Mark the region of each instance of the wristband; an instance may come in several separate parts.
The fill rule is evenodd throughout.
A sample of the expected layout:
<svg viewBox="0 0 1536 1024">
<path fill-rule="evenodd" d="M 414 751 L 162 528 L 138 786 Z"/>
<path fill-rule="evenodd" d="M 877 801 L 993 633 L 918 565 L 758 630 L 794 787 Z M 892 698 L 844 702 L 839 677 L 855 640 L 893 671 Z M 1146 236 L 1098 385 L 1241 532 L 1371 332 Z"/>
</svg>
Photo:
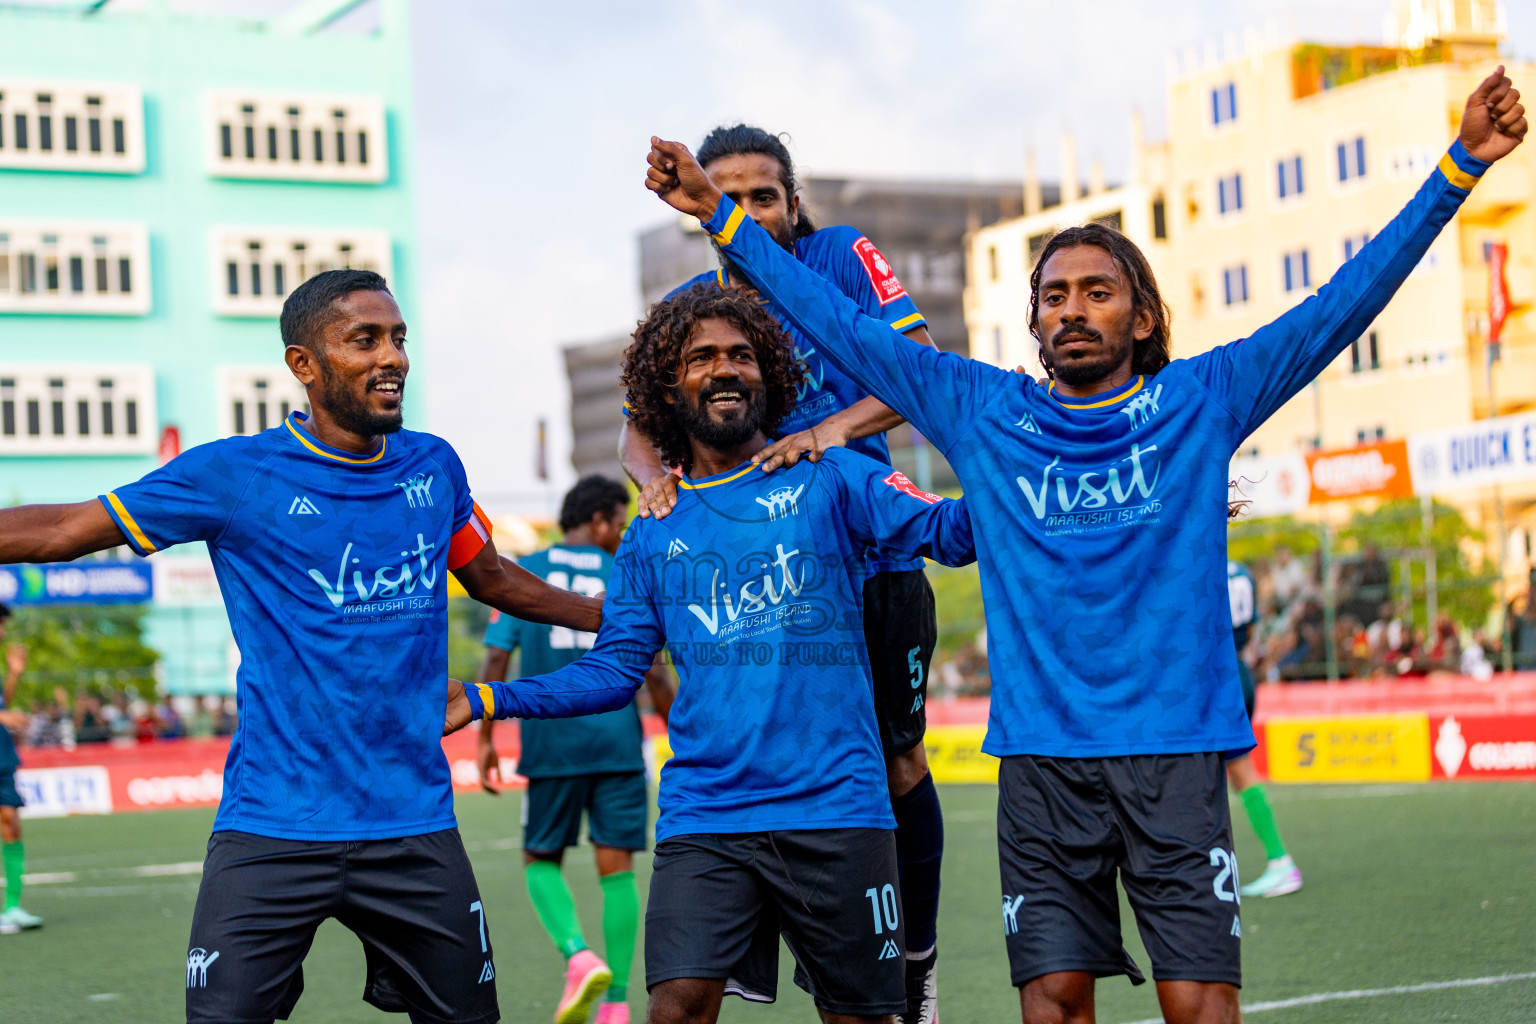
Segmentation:
<svg viewBox="0 0 1536 1024">
<path fill-rule="evenodd" d="M 485 684 L 465 684 L 464 691 L 471 707 L 472 721 L 492 719 L 495 715 L 495 705 L 494 694 L 489 685 Z"/>
</svg>

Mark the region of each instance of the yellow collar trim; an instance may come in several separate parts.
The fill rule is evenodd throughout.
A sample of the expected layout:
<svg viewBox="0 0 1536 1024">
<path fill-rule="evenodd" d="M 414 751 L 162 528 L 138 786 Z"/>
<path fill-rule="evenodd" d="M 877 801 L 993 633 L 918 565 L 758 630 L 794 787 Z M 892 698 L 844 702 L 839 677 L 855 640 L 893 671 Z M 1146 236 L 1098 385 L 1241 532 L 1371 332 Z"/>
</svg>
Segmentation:
<svg viewBox="0 0 1536 1024">
<path fill-rule="evenodd" d="M 1114 405 L 1130 397 L 1142 388 L 1145 380 L 1144 376 L 1138 376 L 1136 385 L 1129 390 L 1117 397 L 1091 404 L 1072 404 L 1064 401 L 1059 397 L 1055 395 L 1055 381 L 1051 382 L 1049 390 L 1053 398 L 1065 408 L 1075 410 L 1100 408 Z"/>
<path fill-rule="evenodd" d="M 702 489 L 728 483 L 740 478 L 758 468 L 758 464 L 750 463 L 729 477 L 702 483 L 695 483 L 685 480 L 680 480 L 678 486 L 685 489 Z"/>
<path fill-rule="evenodd" d="M 380 449 L 375 455 L 365 458 L 351 458 L 338 455 L 325 451 L 304 437 L 302 432 L 296 428 L 292 420 L 285 420 L 286 426 L 298 441 L 311 451 L 322 456 L 349 464 L 365 465 L 377 462 L 384 456 L 387 445 L 387 437 L 382 439 Z"/>
</svg>

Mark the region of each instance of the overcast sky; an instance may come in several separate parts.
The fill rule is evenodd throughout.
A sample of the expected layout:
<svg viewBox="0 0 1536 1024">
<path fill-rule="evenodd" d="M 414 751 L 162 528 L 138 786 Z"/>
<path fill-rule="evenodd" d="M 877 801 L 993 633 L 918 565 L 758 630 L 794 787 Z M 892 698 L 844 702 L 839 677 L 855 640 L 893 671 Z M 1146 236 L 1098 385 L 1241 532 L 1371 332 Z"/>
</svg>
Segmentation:
<svg viewBox="0 0 1536 1024">
<path fill-rule="evenodd" d="M 415 8 L 416 144 L 422 309 L 406 311 L 423 328 L 415 333 L 418 356 L 428 367 L 427 426 L 459 448 L 478 494 L 505 509 L 557 492 L 571 481 L 567 399 L 560 346 L 631 331 L 639 312 L 636 232 L 667 220 L 667 212 L 641 185 L 648 136 L 657 132 L 695 145 L 710 126 L 740 120 L 789 133 L 802 173 L 1019 180 L 1026 144 L 1034 146 L 1045 177 L 1055 177 L 1060 132 L 1075 132 L 1081 161 L 1102 158 L 1113 180 L 1127 167 L 1130 111 L 1141 108 L 1151 139 L 1162 136 L 1166 54 L 1209 37 L 1273 21 L 1281 36 L 1379 43 L 1392 0 L 1283 3 L 1276 0 L 1114 0 L 1066 5 L 1057 0 L 951 0 L 945 4 L 892 0 L 788 0 L 752 5 L 714 0 L 651 3 L 524 2 L 520 0 L 417 1 Z M 1526 60 L 1536 54 L 1536 0 L 1507 3 L 1512 49 Z M 534 480 L 534 425 L 541 416 L 550 422 L 551 484 Z"/>
</svg>

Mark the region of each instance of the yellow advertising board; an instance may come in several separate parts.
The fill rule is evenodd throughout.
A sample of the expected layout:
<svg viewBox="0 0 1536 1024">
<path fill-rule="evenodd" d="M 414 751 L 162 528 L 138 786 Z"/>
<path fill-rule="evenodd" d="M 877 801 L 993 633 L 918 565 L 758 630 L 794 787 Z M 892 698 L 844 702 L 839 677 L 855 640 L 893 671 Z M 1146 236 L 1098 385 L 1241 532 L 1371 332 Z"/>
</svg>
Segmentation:
<svg viewBox="0 0 1536 1024">
<path fill-rule="evenodd" d="M 981 744 L 986 732 L 985 725 L 935 725 L 928 728 L 925 741 L 931 771 L 937 783 L 977 783 L 996 784 L 998 777 L 1000 760 L 981 752 Z M 652 780 L 656 781 L 661 766 L 672 754 L 667 734 L 659 734 L 647 738 L 651 746 Z"/>
<path fill-rule="evenodd" d="M 1318 718 L 1272 719 L 1264 726 L 1270 778 L 1276 782 L 1310 783 L 1422 782 L 1431 778 L 1429 716 L 1421 712 Z"/>
</svg>

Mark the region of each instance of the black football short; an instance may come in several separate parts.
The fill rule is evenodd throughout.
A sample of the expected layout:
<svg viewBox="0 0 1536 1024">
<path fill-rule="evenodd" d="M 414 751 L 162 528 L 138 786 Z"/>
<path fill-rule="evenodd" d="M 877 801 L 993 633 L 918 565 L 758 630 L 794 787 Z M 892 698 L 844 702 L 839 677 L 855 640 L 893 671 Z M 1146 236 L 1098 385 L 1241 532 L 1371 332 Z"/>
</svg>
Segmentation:
<svg viewBox="0 0 1536 1024">
<path fill-rule="evenodd" d="M 1227 801 L 1224 757 L 1218 752 L 1072 759 L 1028 756 L 1003 757 L 999 785 L 998 826 L 1004 936 L 1015 987 L 1053 971 L 1087 971 L 1099 976 L 1126 974 L 1137 984 L 1144 980 L 1122 944 L 1116 878 L 1124 886 L 1157 981 L 1184 980 L 1240 984 L 1239 882 Z"/>
<path fill-rule="evenodd" d="M 864 627 L 875 697 L 876 712 L 886 759 L 906 753 L 922 741 L 925 733 L 929 667 L 937 639 L 937 624 L 934 593 L 922 569 L 873 573 L 863 584 Z"/>
<path fill-rule="evenodd" d="M 361 938 L 367 959 L 364 1000 L 388 1012 L 408 1012 L 425 1024 L 493 1024 L 500 1019 L 488 925 L 467 855 L 456 829 L 397 839 L 357 841 L 290 841 L 225 830 L 211 836 L 193 920 L 186 969 L 186 1011 L 189 1024 L 251 1024 L 289 1017 L 303 989 L 302 963 L 320 923 L 333 916 Z"/>
<path fill-rule="evenodd" d="M 796 978 L 812 995 L 818 1008 L 833 1014 L 879 1016 L 906 1012 L 904 922 L 901 917 L 894 833 L 881 829 L 850 828 L 723 835 L 691 835 L 668 838 L 656 846 L 646 917 L 646 988 L 677 978 L 726 979 L 726 992 L 752 1001 L 773 1002 L 777 994 L 779 937 L 782 933 L 800 968 Z"/>
</svg>

